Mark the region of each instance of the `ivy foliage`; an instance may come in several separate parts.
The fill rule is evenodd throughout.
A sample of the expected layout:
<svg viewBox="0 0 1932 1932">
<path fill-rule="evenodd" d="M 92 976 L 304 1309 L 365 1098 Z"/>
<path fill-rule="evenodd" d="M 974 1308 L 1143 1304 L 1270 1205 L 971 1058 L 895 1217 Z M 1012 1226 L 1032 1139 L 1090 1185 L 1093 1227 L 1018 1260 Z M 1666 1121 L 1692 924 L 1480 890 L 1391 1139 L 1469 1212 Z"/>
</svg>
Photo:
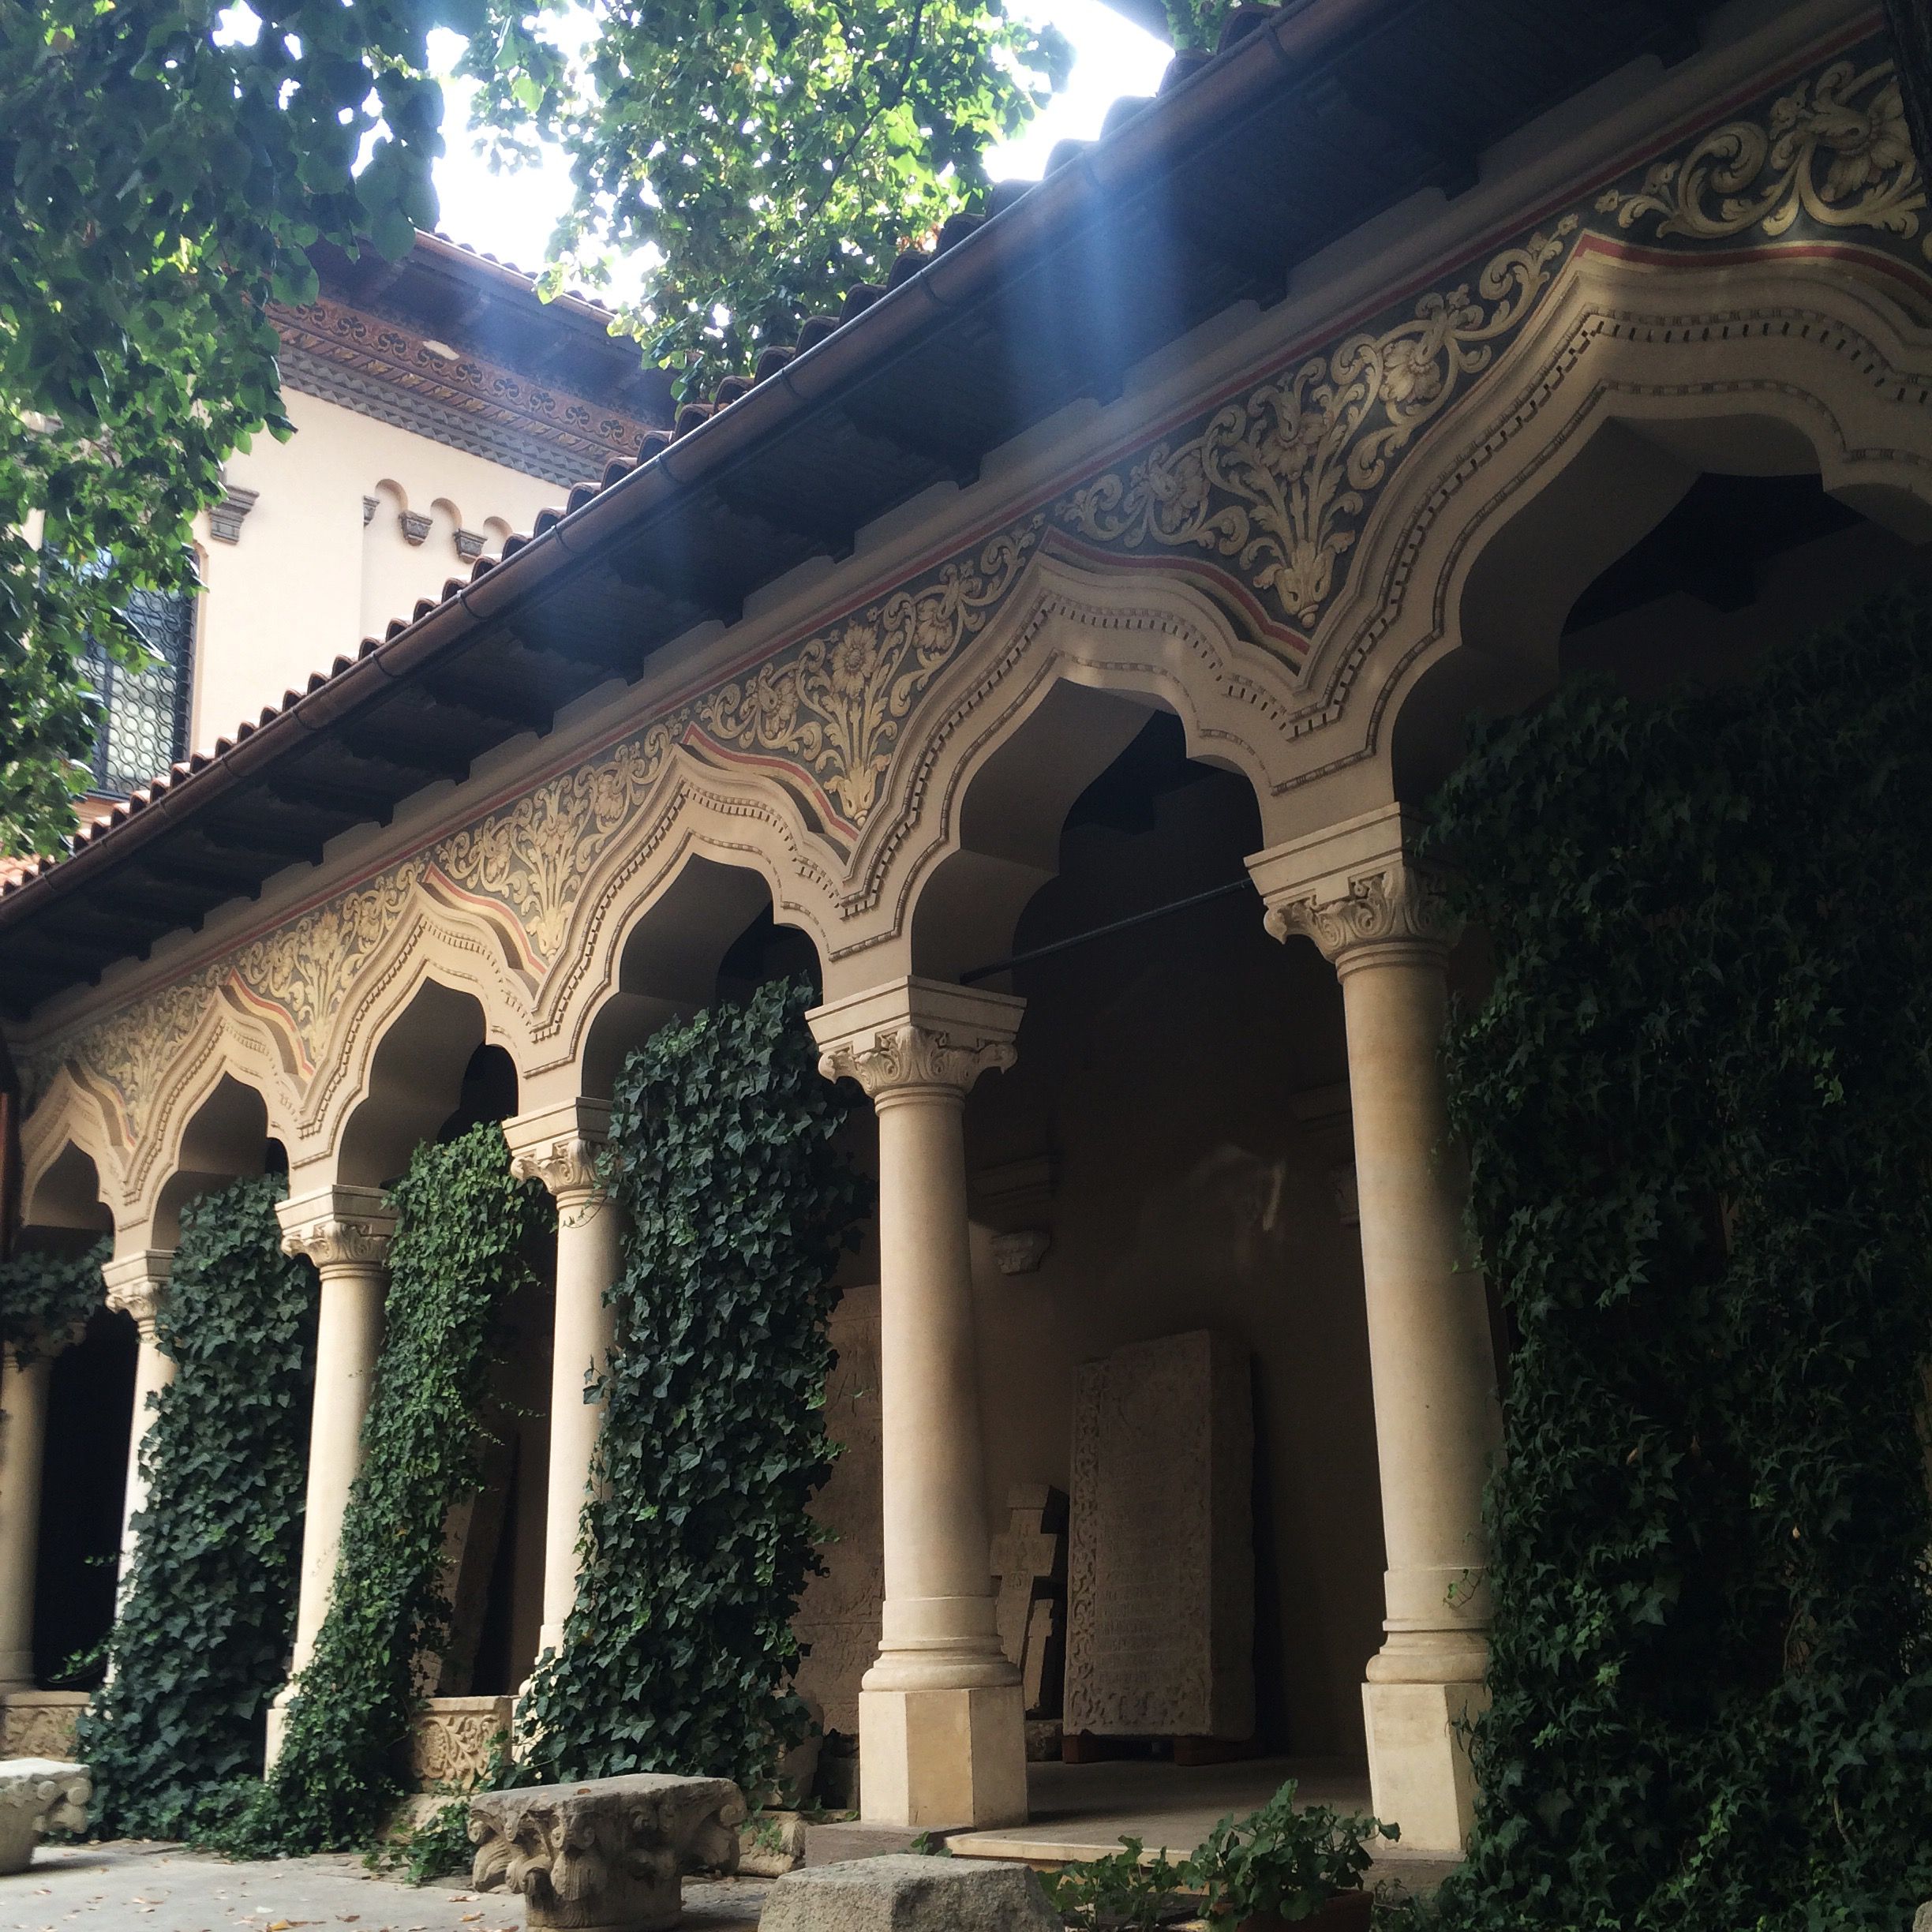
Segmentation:
<svg viewBox="0 0 1932 1932">
<path fill-rule="evenodd" d="M 483 0 L 281 0 L 258 9 L 260 32 L 239 35 L 223 0 L 38 0 L 0 6 L 0 852 L 49 849 L 73 826 L 72 799 L 93 734 L 95 707 L 84 656 L 92 641 L 132 666 L 148 653 L 123 612 L 134 589 L 191 590 L 193 517 L 222 494 L 222 464 L 262 427 L 286 436 L 268 301 L 311 301 L 317 283 L 303 249 L 320 235 L 400 258 L 436 214 L 429 167 L 442 150 L 440 88 L 426 73 L 429 29 L 480 25 Z"/>
<path fill-rule="evenodd" d="M 651 1770 L 732 1777 L 751 1794 L 769 1787 L 780 1755 L 805 1735 L 806 1711 L 788 1682 L 798 1650 L 789 1623 L 800 1591 L 818 1567 L 808 1502 L 830 1468 L 823 1412 L 833 1266 L 859 1211 L 859 1181 L 834 1143 L 847 1100 L 821 1075 L 803 1014 L 811 997 L 804 984 L 785 981 L 660 1032 L 624 1063 L 614 1092 L 608 1181 L 628 1220 L 623 1273 L 612 1291 L 617 1335 L 601 1392 L 608 1404 L 582 1532 L 584 1568 L 561 1649 L 541 1660 L 530 1694 L 529 1774 L 553 1780 Z"/>
<path fill-rule="evenodd" d="M 38 1358 L 49 1339 L 62 1337 L 80 1327 L 103 1305 L 105 1290 L 101 1271 L 111 1252 L 111 1242 L 105 1238 L 80 1256 L 64 1256 L 34 1249 L 23 1250 L 0 1264 L 0 1342 L 24 1368 Z"/>
<path fill-rule="evenodd" d="M 1926 1130 L 1932 1092 L 1932 600 L 1899 593 L 1767 665 L 1750 686 L 1642 706 L 1589 684 L 1485 736 L 1440 799 L 1436 837 L 1462 867 L 1466 908 L 1494 937 L 1494 988 L 1451 1029 L 1450 1067 L 1455 1124 L 1470 1148 L 1474 1230 L 1514 1328 L 1505 1460 L 1492 1486 L 1493 1706 L 1473 1735 L 1483 1795 L 1469 1863 L 1440 1894 L 1443 1923 L 1469 1932 L 1904 1926 L 1932 1889 L 1932 1528 L 1920 1432 L 1932 1243 Z"/>
<path fill-rule="evenodd" d="M 498 1316 L 507 1294 L 532 1277 L 530 1253 L 550 1218 L 549 1197 L 538 1182 L 514 1179 L 501 1128 L 492 1121 L 446 1145 L 421 1147 L 391 1196 L 399 1219 L 390 1248 L 385 1336 L 362 1440 L 364 1462 L 351 1491 L 329 1605 L 311 1659 L 298 1676 L 277 1763 L 232 1844 L 256 1854 L 351 1849 L 371 1842 L 403 1788 L 403 1760 L 419 1696 L 418 1661 L 443 1647 L 451 1610 L 444 1593 L 444 1525 L 450 1509 L 482 1480 L 482 1410 Z"/>
<path fill-rule="evenodd" d="M 81 1721 L 77 1750 L 93 1772 L 95 1828 L 101 1835 L 179 1840 L 199 1835 L 233 1807 L 237 1783 L 260 1773 L 268 1705 L 283 1678 L 298 1589 L 316 1304 L 314 1274 L 306 1261 L 283 1255 L 275 1206 L 286 1190 L 279 1176 L 241 1181 L 186 1206 L 169 1286 L 156 1317 L 159 1345 L 178 1364 L 175 1380 L 160 1391 L 140 1451 L 148 1503 L 136 1520 L 137 1548 L 110 1645 L 110 1676 Z"/>
</svg>

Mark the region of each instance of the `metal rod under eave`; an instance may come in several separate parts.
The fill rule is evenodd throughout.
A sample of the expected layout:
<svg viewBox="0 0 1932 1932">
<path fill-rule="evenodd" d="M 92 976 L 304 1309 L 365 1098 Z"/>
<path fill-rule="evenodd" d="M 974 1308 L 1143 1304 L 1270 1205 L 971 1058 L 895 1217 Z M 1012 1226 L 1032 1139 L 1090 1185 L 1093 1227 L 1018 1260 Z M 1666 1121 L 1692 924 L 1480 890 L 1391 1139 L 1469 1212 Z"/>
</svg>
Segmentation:
<svg viewBox="0 0 1932 1932">
<path fill-rule="evenodd" d="M 1001 960 L 966 972 L 960 975 L 960 983 L 970 985 L 1029 964 L 1141 926 L 1165 917 L 1253 889 L 1251 880 L 1245 877 L 1170 903 L 1007 957 Z"/>
</svg>

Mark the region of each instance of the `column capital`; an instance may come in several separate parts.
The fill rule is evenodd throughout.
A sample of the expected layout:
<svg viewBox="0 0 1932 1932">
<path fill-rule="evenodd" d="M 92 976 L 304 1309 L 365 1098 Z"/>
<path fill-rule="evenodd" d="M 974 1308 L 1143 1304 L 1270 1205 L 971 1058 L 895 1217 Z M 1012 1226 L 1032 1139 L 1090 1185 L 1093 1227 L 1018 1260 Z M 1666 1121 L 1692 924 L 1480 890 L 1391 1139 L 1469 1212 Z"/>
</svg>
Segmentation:
<svg viewBox="0 0 1932 1932">
<path fill-rule="evenodd" d="M 156 1316 L 170 1276 L 174 1255 L 173 1250 L 144 1249 L 118 1256 L 103 1265 L 102 1273 L 107 1308 L 129 1315 L 134 1321 L 144 1344 L 155 1340 Z"/>
<path fill-rule="evenodd" d="M 827 1079 L 852 1078 L 875 1101 L 897 1092 L 939 1089 L 964 1095 L 983 1072 L 1012 1067 L 1017 1058 L 1014 1042 L 1026 1004 L 1022 998 L 909 975 L 814 1009 L 806 1017 L 821 1051 L 820 1069 Z"/>
<path fill-rule="evenodd" d="M 1447 910 L 1441 874 L 1414 857 L 1418 824 L 1414 814 L 1402 806 L 1389 806 L 1256 855 L 1247 861 L 1252 878 L 1266 905 L 1265 927 L 1276 939 L 1307 936 L 1340 972 L 1361 963 L 1370 949 L 1394 948 L 1443 957 L 1459 934 L 1459 923 Z"/>
<path fill-rule="evenodd" d="M 576 1204 L 603 1193 L 597 1159 L 608 1140 L 610 1103 L 581 1096 L 506 1121 L 503 1128 L 511 1155 L 511 1171 L 518 1179 L 539 1179 L 560 1204 Z"/>
<path fill-rule="evenodd" d="M 278 1203 L 275 1211 L 283 1232 L 283 1252 L 293 1256 L 305 1256 L 323 1272 L 342 1267 L 365 1267 L 383 1264 L 397 1219 L 382 1189 L 339 1183 Z"/>
</svg>

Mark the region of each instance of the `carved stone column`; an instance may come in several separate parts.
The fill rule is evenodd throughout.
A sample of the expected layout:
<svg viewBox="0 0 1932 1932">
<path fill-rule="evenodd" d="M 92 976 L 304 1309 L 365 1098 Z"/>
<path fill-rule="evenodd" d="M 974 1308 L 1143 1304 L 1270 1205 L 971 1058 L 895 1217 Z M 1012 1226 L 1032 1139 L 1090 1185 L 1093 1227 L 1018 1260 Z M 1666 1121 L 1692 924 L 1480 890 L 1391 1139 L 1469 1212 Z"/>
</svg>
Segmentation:
<svg viewBox="0 0 1932 1932">
<path fill-rule="evenodd" d="M 1470 1820 L 1474 1788 L 1458 1724 L 1484 1704 L 1489 1607 L 1481 1498 L 1501 1432 L 1486 1301 L 1481 1276 L 1461 1264 L 1464 1177 L 1449 1147 L 1440 1052 L 1446 1011 L 1445 964 L 1453 938 L 1436 882 L 1413 860 L 1413 827 L 1400 807 L 1388 807 L 1261 855 L 1249 863 L 1275 937 L 1307 936 L 1336 967 L 1344 996 L 1364 1274 L 1387 1559 L 1385 1644 L 1368 1666 L 1365 1707 L 1376 1814 L 1401 1825 L 1404 1846 L 1451 1851 L 1462 1845 Z"/>
<path fill-rule="evenodd" d="M 137 1328 L 138 1345 L 124 1506 L 119 1575 L 123 1586 L 129 1575 L 134 1552 L 134 1518 L 145 1506 L 146 1490 L 141 1469 L 141 1451 L 159 1393 L 174 1380 L 178 1364 L 157 1342 L 156 1323 L 159 1305 L 169 1281 L 174 1256 L 172 1250 L 142 1249 L 108 1262 L 103 1269 L 107 1306 L 130 1316 Z"/>
<path fill-rule="evenodd" d="M 370 1400 L 382 1337 L 388 1247 L 395 1218 L 380 1189 L 338 1184 L 278 1204 L 284 1252 L 311 1259 L 320 1276 L 320 1294 L 302 1555 L 293 1665 L 298 1676 L 309 1661 L 328 1604 L 350 1490 L 361 1464 L 362 1428 Z M 291 1694 L 285 1687 L 270 1714 L 270 1762 L 279 1743 L 280 1716 Z"/>
<path fill-rule="evenodd" d="M 578 1572 L 578 1536 L 605 1406 L 586 1398 L 586 1381 L 605 1368 L 613 1335 L 613 1316 L 605 1297 L 620 1267 L 619 1210 L 601 1190 L 596 1162 L 608 1133 L 608 1104 L 582 1098 L 505 1123 L 515 1175 L 541 1180 L 555 1197 L 558 1216 L 542 1616 L 539 1651 L 559 1647 L 575 1597 Z"/>
<path fill-rule="evenodd" d="M 11 1347 L 0 1347 L 0 1694 L 34 1688 L 33 1627 L 39 1528 L 51 1358 L 43 1352 L 23 1368 Z"/>
<path fill-rule="evenodd" d="M 963 1127 L 964 1095 L 982 1071 L 1011 1066 L 1023 1001 L 913 977 L 826 1005 L 809 1016 L 826 1076 L 853 1078 L 873 1100 L 878 1119 L 884 1601 L 881 1655 L 864 1679 L 859 1701 L 863 1814 L 867 1820 L 918 1827 L 991 1826 L 1024 1822 L 1027 1814 L 1023 1702 L 1017 1672 L 1003 1657 L 995 1625 L 978 1399 Z"/>
</svg>

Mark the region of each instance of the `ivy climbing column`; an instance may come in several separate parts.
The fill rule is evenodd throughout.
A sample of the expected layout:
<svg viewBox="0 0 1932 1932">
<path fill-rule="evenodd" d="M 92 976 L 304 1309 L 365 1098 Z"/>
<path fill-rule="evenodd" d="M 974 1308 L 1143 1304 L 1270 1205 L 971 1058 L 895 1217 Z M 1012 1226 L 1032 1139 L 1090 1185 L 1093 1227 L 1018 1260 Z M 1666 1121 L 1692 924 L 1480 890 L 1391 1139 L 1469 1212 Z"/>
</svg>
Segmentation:
<svg viewBox="0 0 1932 1932">
<path fill-rule="evenodd" d="M 0 1346 L 0 1694 L 34 1688 L 33 1618 L 38 1552 L 38 1533 L 51 1358 L 36 1351 L 24 1366 L 13 1346 Z"/>
<path fill-rule="evenodd" d="M 363 1424 L 372 1395 L 382 1337 L 387 1252 L 396 1219 L 380 1189 L 339 1184 L 277 1204 L 285 1253 L 306 1256 L 316 1267 L 320 1287 L 303 1541 L 293 1663 L 298 1676 L 309 1661 L 327 1608 L 350 1488 L 360 1466 Z M 274 1761 L 290 1693 L 285 1687 L 269 1717 L 268 1758 Z"/>
<path fill-rule="evenodd" d="M 1001 1653 L 990 1576 L 970 1261 L 963 1118 L 965 1094 L 983 1071 L 1012 1065 L 1023 1001 L 911 977 L 817 1009 L 809 1017 L 827 1077 L 853 1079 L 873 1101 L 878 1121 L 884 1601 L 880 1657 L 864 1679 L 859 1702 L 862 1809 L 865 1820 L 923 1828 L 999 1825 L 1024 1822 L 1027 1807 L 1023 1700 L 1017 1672 Z"/>
<path fill-rule="evenodd" d="M 1489 1608 L 1481 1496 L 1501 1435 L 1486 1300 L 1481 1276 L 1461 1267 L 1463 1185 L 1450 1149 L 1440 1055 L 1447 1008 L 1445 968 L 1453 934 L 1442 915 L 1438 889 L 1411 857 L 1412 829 L 1400 807 L 1385 807 L 1250 861 L 1275 937 L 1307 936 L 1337 968 L 1343 994 L 1386 1556 L 1384 1646 L 1368 1665 L 1364 1702 L 1375 1814 L 1400 1825 L 1405 1847 L 1452 1852 L 1462 1847 L 1472 1819 L 1474 1790 L 1460 1725 L 1484 1704 Z"/>
<path fill-rule="evenodd" d="M 580 1098 L 505 1124 L 515 1178 L 540 1180 L 552 1195 L 557 1210 L 556 1282 L 541 1627 L 538 1651 L 560 1649 L 577 1588 L 579 1526 L 605 1405 L 586 1398 L 586 1381 L 605 1368 L 613 1333 L 613 1313 L 606 1298 L 620 1267 L 620 1215 L 601 1187 L 596 1160 L 609 1134 L 609 1104 Z"/>
<path fill-rule="evenodd" d="M 125 1582 L 133 1560 L 133 1519 L 145 1506 L 145 1488 L 141 1473 L 141 1450 L 154 1411 L 151 1398 L 174 1380 L 176 1363 L 159 1346 L 157 1337 L 157 1317 L 174 1257 L 171 1250 L 141 1249 L 107 1263 L 102 1270 L 108 1307 L 129 1315 L 137 1327 L 138 1343 L 124 1506 L 119 1575 Z"/>
</svg>

